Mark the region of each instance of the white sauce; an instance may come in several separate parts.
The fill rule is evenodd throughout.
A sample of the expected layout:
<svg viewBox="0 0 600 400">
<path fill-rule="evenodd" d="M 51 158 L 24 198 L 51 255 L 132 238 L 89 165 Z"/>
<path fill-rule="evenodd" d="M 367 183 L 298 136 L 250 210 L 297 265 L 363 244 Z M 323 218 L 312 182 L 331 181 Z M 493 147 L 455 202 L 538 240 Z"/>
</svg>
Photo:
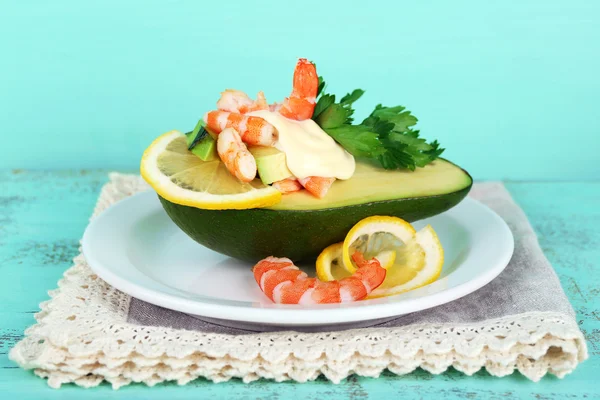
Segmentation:
<svg viewBox="0 0 600 400">
<path fill-rule="evenodd" d="M 310 176 L 329 177 L 334 177 L 338 179 L 349 179 L 355 173 L 355 158 L 345 150 L 312 120 L 297 121 L 288 119 L 275 112 L 260 110 L 248 114 L 263 118 L 277 129 L 279 137 L 275 147 L 286 154 L 287 165 L 289 169 L 297 178 L 302 179 Z"/>
</svg>

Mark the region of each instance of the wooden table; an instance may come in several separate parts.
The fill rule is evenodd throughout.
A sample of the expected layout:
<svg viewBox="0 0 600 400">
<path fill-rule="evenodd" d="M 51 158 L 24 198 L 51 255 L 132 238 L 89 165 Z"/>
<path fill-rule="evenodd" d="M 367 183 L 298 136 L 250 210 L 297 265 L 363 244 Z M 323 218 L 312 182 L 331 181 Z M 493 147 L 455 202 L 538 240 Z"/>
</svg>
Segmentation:
<svg viewBox="0 0 600 400">
<path fill-rule="evenodd" d="M 238 380 L 219 384 L 199 379 L 183 387 L 171 383 L 150 388 L 138 384 L 130 385 L 114 393 L 108 384 L 87 390 L 69 384 L 58 390 L 50 389 L 43 380 L 18 367 L 7 358 L 8 350 L 22 338 L 24 329 L 34 322 L 33 314 L 38 311 L 38 304 L 48 298 L 47 291 L 56 287 L 56 283 L 78 251 L 79 242 L 102 185 L 107 181 L 107 171 L 16 171 L 0 171 L 0 313 L 0 392 L 3 399 L 90 399 L 112 397 L 135 399 L 223 398 L 228 399 L 355 399 L 481 398 L 490 399 L 535 398 L 542 399 L 600 398 L 600 251 L 600 182 L 506 182 L 507 187 L 528 215 L 538 235 L 543 249 L 557 271 L 563 286 L 577 313 L 578 321 L 588 341 L 590 358 L 572 374 L 561 380 L 547 376 L 539 383 L 532 383 L 517 373 L 505 378 L 495 378 L 482 371 L 470 378 L 454 370 L 435 376 L 421 370 L 405 376 L 397 376 L 387 373 L 378 379 L 352 377 L 336 386 L 323 379 L 303 384 L 260 381 L 247 385 Z"/>
</svg>

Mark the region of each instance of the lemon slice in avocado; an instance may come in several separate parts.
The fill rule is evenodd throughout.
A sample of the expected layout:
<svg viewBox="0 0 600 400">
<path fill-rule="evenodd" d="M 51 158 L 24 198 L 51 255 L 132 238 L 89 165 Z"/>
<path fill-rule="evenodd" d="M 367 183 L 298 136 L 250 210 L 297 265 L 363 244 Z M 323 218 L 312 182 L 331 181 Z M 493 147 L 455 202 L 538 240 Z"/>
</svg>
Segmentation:
<svg viewBox="0 0 600 400">
<path fill-rule="evenodd" d="M 387 269 L 387 273 L 384 282 L 380 286 L 370 293 L 369 298 L 389 296 L 398 294 L 424 286 L 436 280 L 441 273 L 444 259 L 444 252 L 441 244 L 435 232 L 432 227 L 429 225 L 424 228 L 415 234 L 414 238 L 396 250 L 396 260 L 393 266 Z"/>
<path fill-rule="evenodd" d="M 177 131 L 171 131 L 157 138 L 145 151 L 140 166 L 142 176 L 159 195 L 173 203 L 204 209 L 218 210 L 229 209 L 245 209 L 265 207 L 278 203 L 281 199 L 281 194 L 277 189 L 264 185 L 258 178 L 249 183 L 241 182 L 230 173 L 219 159 L 207 161 L 202 160 L 188 150 L 185 135 Z"/>
<path fill-rule="evenodd" d="M 343 243 L 342 254 L 344 265 L 347 270 L 353 273 L 357 270 L 351 258 L 352 254 L 357 251 L 363 253 L 365 259 L 378 258 L 381 264 L 381 257 L 390 257 L 385 255 L 391 253 L 413 238 L 416 232 L 411 224 L 397 217 L 385 216 L 374 216 L 365 218 L 357 223 L 348 233 Z M 394 254 L 396 258 L 398 254 Z"/>
<path fill-rule="evenodd" d="M 352 272 L 345 267 L 342 256 L 343 242 L 341 242 L 329 246 L 322 251 L 316 261 L 316 267 L 317 277 L 322 281 L 329 281 L 342 279 L 351 276 Z M 383 268 L 390 268 L 394 263 L 396 256 L 396 252 L 392 250 L 388 251 L 385 251 L 377 255 L 375 258 L 377 258 Z"/>
</svg>

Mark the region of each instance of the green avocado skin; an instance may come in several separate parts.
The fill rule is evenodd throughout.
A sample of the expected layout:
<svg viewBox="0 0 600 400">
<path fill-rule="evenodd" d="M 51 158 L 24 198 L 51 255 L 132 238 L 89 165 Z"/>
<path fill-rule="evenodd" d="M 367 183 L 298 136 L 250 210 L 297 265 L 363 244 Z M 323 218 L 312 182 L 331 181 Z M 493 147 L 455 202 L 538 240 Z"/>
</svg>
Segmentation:
<svg viewBox="0 0 600 400">
<path fill-rule="evenodd" d="M 206 210 L 175 204 L 159 196 L 161 202 L 168 215 L 191 238 L 208 248 L 231 257 L 254 263 L 268 256 L 287 257 L 295 261 L 313 259 L 328 245 L 343 241 L 348 231 L 359 221 L 367 217 L 377 215 L 395 216 L 411 222 L 436 215 L 453 207 L 466 197 L 473 183 L 455 192 L 427 197 L 408 198 L 317 210 L 275 210 L 259 209 L 237 210 Z"/>
</svg>

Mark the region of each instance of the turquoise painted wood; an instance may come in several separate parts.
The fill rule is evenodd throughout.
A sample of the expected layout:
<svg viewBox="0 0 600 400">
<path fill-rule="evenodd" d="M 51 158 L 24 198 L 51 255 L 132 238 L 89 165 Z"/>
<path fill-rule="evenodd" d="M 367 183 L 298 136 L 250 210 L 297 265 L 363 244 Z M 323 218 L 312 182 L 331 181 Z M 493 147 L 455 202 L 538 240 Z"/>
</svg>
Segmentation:
<svg viewBox="0 0 600 400">
<path fill-rule="evenodd" d="M 48 298 L 46 291 L 55 287 L 57 281 L 78 251 L 78 242 L 86 226 L 102 184 L 107 180 L 106 171 L 77 170 L 48 172 L 16 170 L 0 172 L 0 326 L 0 391 L 2 398 L 37 399 L 98 399 L 110 396 L 126 399 L 181 399 L 185 398 L 250 399 L 366 399 L 475 398 L 498 399 L 536 398 L 545 399 L 582 398 L 599 398 L 598 372 L 600 368 L 600 276 L 597 272 L 600 258 L 600 182 L 572 183 L 510 182 L 506 185 L 528 215 L 539 236 L 541 245 L 558 273 L 565 290 L 577 312 L 579 323 L 587 338 L 591 357 L 572 374 L 561 380 L 550 376 L 535 384 L 517 374 L 499 379 L 481 371 L 471 378 L 453 370 L 438 376 L 419 371 L 400 377 L 387 373 L 378 379 L 352 377 L 335 386 L 322 379 L 304 384 L 261 381 L 247 385 L 237 381 L 219 384 L 198 380 L 184 387 L 168 384 L 150 388 L 140 385 L 131 385 L 114 393 L 109 385 L 87 390 L 68 385 L 59 390 L 49 389 L 44 380 L 18 368 L 7 357 L 7 352 L 23 335 L 24 329 L 34 322 L 33 313 L 38 312 L 38 304 Z"/>
<path fill-rule="evenodd" d="M 368 91 L 357 105 L 360 119 L 377 103 L 406 105 L 421 119 L 419 124 L 425 137 L 438 139 L 448 149 L 446 155 L 480 179 L 592 179 L 599 178 L 600 120 L 597 116 L 600 88 L 600 2 L 587 0 L 525 0 L 517 2 L 454 0 L 351 2 L 339 0 L 267 1 L 245 1 L 69 0 L 4 0 L 0 9 L 0 130 L 3 142 L 0 148 L 0 168 L 136 168 L 142 151 L 158 134 L 173 129 L 188 130 L 214 104 L 220 91 L 231 86 L 253 94 L 262 89 L 271 101 L 282 99 L 289 92 L 295 57 L 304 56 L 317 62 L 332 91 L 341 95 L 358 86 Z"/>
</svg>

